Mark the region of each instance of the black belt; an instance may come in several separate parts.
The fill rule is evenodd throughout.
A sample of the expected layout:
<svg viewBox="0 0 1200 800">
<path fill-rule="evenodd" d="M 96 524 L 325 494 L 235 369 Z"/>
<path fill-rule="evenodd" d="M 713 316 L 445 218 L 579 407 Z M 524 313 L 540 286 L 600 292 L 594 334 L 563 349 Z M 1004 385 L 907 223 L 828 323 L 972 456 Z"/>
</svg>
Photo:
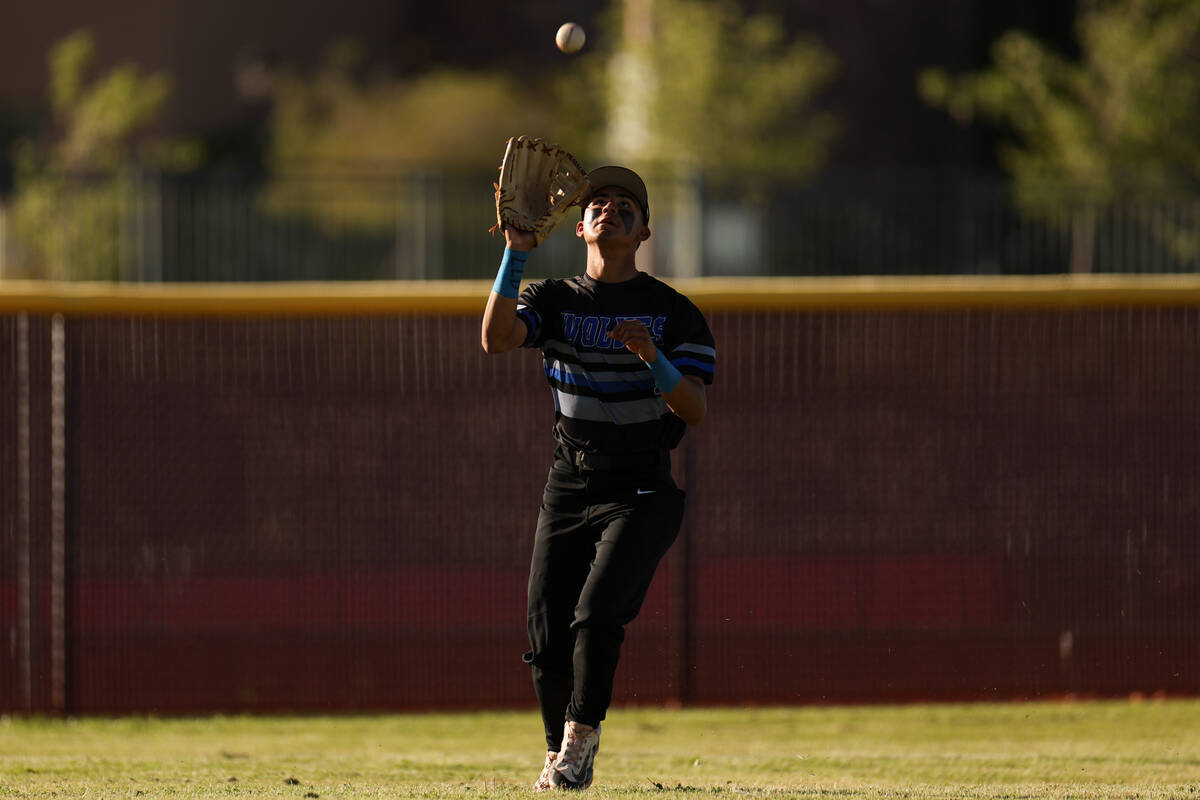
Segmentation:
<svg viewBox="0 0 1200 800">
<path fill-rule="evenodd" d="M 669 470 L 670 464 L 669 451 L 665 450 L 647 451 L 616 455 L 595 453 L 574 449 L 560 442 L 558 446 L 558 450 L 562 458 L 580 470 L 595 471 L 652 471 L 662 469 Z"/>
</svg>

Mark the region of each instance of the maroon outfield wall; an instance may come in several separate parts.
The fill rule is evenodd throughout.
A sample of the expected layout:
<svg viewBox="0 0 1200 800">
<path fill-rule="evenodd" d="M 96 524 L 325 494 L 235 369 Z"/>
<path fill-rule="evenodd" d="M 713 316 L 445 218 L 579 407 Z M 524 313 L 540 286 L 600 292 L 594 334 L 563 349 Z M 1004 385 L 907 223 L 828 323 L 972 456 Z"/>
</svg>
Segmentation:
<svg viewBox="0 0 1200 800">
<path fill-rule="evenodd" d="M 552 403 L 533 352 L 487 358 L 477 346 L 478 299 L 415 298 L 387 286 L 334 299 L 165 289 L 147 294 L 9 291 L 0 312 L 0 711 L 94 713 L 526 707 L 532 705 L 524 643 L 523 600 L 530 534 L 551 449 Z M 677 450 L 675 472 L 690 494 L 685 526 L 628 638 L 617 691 L 617 703 L 773 703 L 1200 691 L 1200 380 L 1200 283 L 1167 292 L 1131 279 L 1110 290 L 1087 283 L 896 283 L 864 292 L 860 282 L 692 285 L 718 341 L 718 372 L 707 421 Z"/>
</svg>

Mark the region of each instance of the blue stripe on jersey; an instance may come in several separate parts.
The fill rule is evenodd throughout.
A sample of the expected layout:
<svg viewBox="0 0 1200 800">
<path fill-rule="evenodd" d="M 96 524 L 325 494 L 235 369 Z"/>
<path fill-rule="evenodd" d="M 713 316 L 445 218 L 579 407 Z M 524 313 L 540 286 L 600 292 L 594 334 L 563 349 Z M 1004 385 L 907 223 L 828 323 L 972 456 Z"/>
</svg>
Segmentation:
<svg viewBox="0 0 1200 800">
<path fill-rule="evenodd" d="M 651 390 L 653 386 L 653 380 L 638 380 L 600 381 L 594 380 L 587 374 L 554 368 L 548 364 L 544 364 L 544 370 L 546 375 L 564 385 L 588 387 L 598 394 L 607 394 L 637 390 Z"/>
<path fill-rule="evenodd" d="M 695 368 L 705 372 L 711 373 L 715 372 L 714 364 L 700 361 L 690 358 L 672 358 L 671 361 L 677 368 L 686 366 Z"/>
<path fill-rule="evenodd" d="M 531 347 L 536 338 L 542 323 L 541 315 L 537 311 L 526 305 L 518 305 L 516 313 L 518 318 L 525 322 L 527 329 L 527 335 L 522 345 L 524 347 Z"/>
</svg>

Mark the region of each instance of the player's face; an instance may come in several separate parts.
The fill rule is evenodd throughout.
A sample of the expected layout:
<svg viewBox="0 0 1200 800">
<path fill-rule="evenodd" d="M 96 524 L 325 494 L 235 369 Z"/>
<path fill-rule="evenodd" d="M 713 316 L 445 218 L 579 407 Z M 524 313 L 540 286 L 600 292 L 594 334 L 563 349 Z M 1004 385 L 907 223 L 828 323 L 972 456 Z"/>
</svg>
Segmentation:
<svg viewBox="0 0 1200 800">
<path fill-rule="evenodd" d="M 646 226 L 641 209 L 636 199 L 623 190 L 615 187 L 603 187 L 594 193 L 584 209 L 583 220 L 577 225 L 577 234 L 587 241 L 616 238 L 628 238 L 638 243 L 649 237 L 649 230 Z"/>
</svg>

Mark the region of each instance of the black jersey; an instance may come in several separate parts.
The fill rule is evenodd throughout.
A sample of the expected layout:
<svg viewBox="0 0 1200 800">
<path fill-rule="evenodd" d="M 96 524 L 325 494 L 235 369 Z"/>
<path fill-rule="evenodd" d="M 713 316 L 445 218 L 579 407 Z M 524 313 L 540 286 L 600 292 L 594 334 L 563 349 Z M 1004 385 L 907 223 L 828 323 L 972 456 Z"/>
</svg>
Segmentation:
<svg viewBox="0 0 1200 800">
<path fill-rule="evenodd" d="M 603 283 L 584 275 L 565 280 L 544 280 L 528 286 L 519 297 L 517 313 L 529 330 L 523 346 L 541 348 L 546 376 L 552 391 L 556 414 L 556 436 L 573 448 L 612 456 L 675 447 L 682 438 L 687 425 L 669 410 L 646 364 L 622 344 L 604 335 L 622 320 L 638 319 L 648 327 L 658 349 L 682 374 L 700 377 L 706 385 L 713 382 L 716 345 L 703 315 L 689 299 L 653 276 L 639 272 L 632 280 L 618 283 Z"/>
</svg>

